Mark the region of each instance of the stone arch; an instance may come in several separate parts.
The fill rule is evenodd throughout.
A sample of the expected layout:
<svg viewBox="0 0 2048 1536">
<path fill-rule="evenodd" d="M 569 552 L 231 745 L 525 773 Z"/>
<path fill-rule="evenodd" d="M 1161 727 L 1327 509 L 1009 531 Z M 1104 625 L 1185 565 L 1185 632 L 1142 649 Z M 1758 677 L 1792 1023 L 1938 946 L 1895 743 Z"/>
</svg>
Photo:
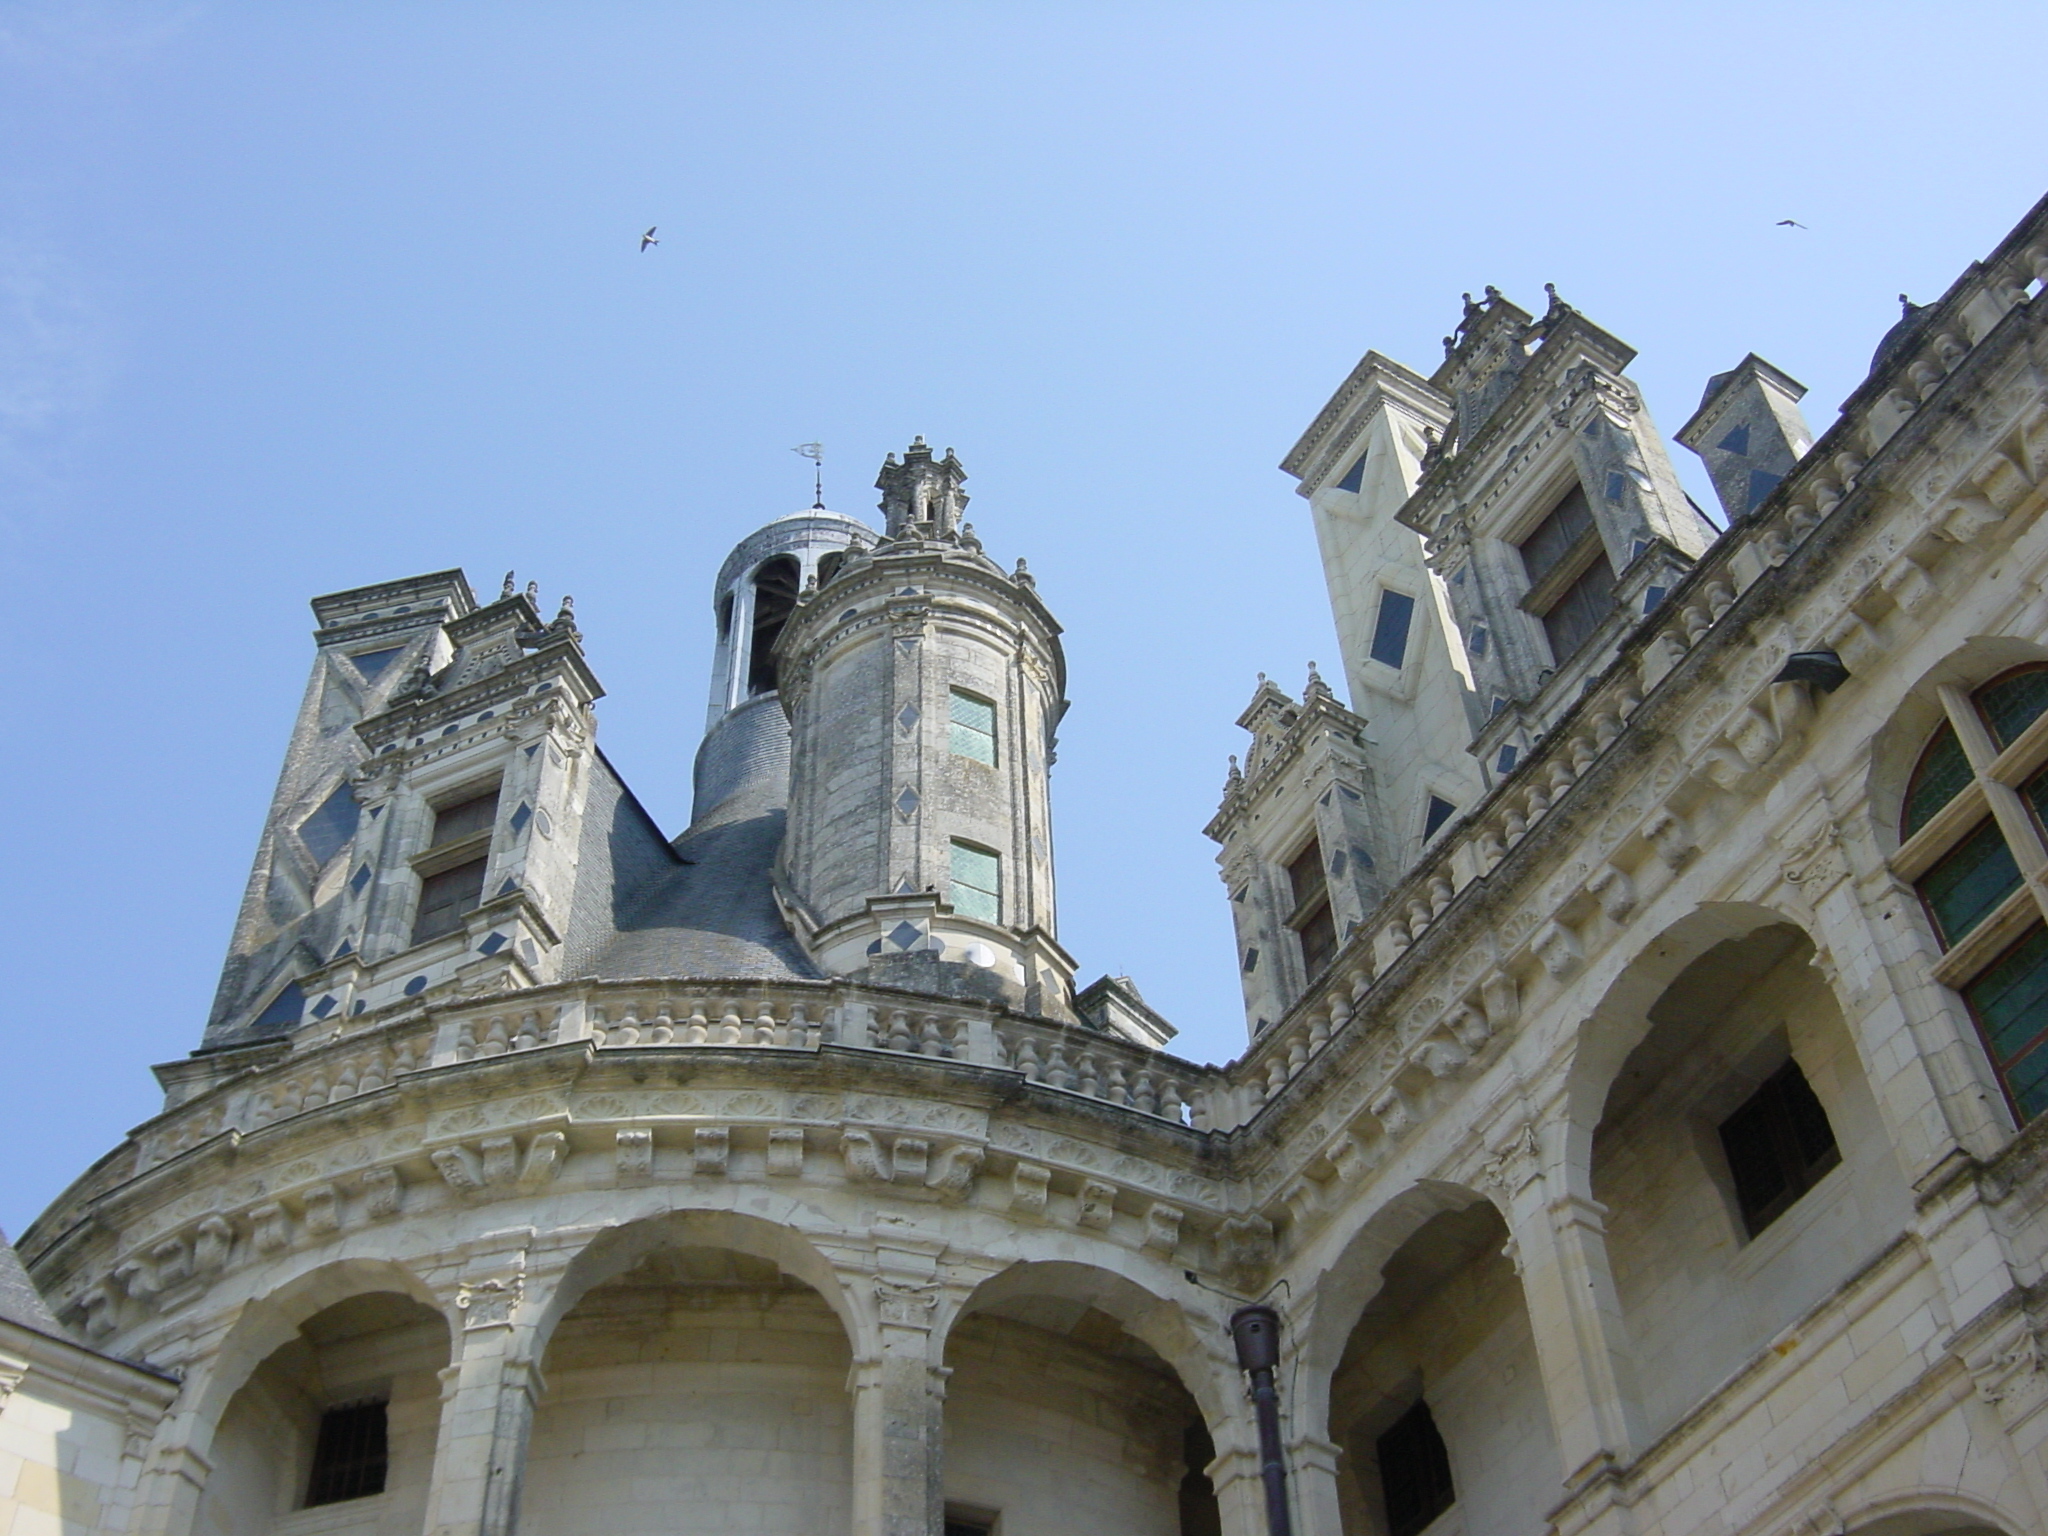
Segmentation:
<svg viewBox="0 0 2048 1536">
<path fill-rule="evenodd" d="M 1749 936 L 1775 924 L 1793 928 L 1812 941 L 1802 921 L 1778 909 L 1755 902 L 1704 903 L 1631 949 L 1618 946 L 1594 977 L 1598 999 L 1578 1028 L 1567 1082 L 1562 1171 L 1574 1192 L 1589 1196 L 1593 1137 L 1612 1086 L 1631 1052 L 1650 1031 L 1650 1009 L 1693 963 L 1719 944 Z"/>
<path fill-rule="evenodd" d="M 1842 1526 L 1846 1536 L 2017 1536 L 2026 1526 L 2018 1516 L 1953 1489 L 1930 1489 L 1892 1495 L 1864 1506 L 1852 1506 L 1854 1512 L 1844 1517 Z"/>
<path fill-rule="evenodd" d="M 1037 1296 L 1089 1305 L 1112 1317 L 1172 1368 L 1211 1426 L 1224 1426 L 1235 1412 L 1235 1368 L 1228 1359 L 1229 1346 L 1220 1317 L 1216 1318 L 1216 1341 L 1205 1344 L 1182 1303 L 1132 1273 L 1097 1262 L 1067 1259 L 1019 1259 L 983 1281 L 936 1323 L 933 1343 L 934 1357 L 941 1359 L 957 1323 L 971 1314 L 1014 1298 Z"/>
<path fill-rule="evenodd" d="M 1422 1180 L 1410 1185 L 1365 1214 L 1341 1241 L 1335 1256 L 1301 1289 L 1303 1299 L 1313 1298 L 1312 1306 L 1288 1308 L 1301 1380 L 1294 1412 L 1298 1431 L 1327 1439 L 1331 1379 L 1355 1327 L 1378 1290 L 1384 1265 L 1416 1231 L 1438 1214 L 1467 1208 L 1489 1197 L 1467 1186 L 1444 1180 Z"/>
<path fill-rule="evenodd" d="M 1974 636 L 1942 659 L 1903 690 L 1896 708 L 1870 737 L 1867 749 L 1865 791 L 1869 812 L 1875 824 L 1880 847 L 1888 852 L 1898 847 L 1898 825 L 1907 784 L 1926 744 L 1946 718 L 1936 690 L 1948 683 L 1968 693 L 2011 668 L 2048 659 L 2048 647 L 2016 636 Z"/>
<path fill-rule="evenodd" d="M 447 1303 L 405 1265 L 387 1259 L 351 1258 L 320 1265 L 247 1302 L 208 1362 L 206 1380 L 192 1399 L 186 1444 L 203 1454 L 228 1403 L 265 1360 L 298 1336 L 301 1324 L 341 1302 L 376 1293 L 395 1293 L 421 1304 L 449 1322 Z M 448 1327 L 451 1352 L 456 1331 L 452 1325 Z"/>
<path fill-rule="evenodd" d="M 845 1329 L 849 1347 L 858 1358 L 874 1352 L 876 1329 L 873 1300 L 848 1287 L 819 1249 L 788 1223 L 730 1210 L 686 1208 L 635 1219 L 597 1233 L 571 1260 L 532 1319 L 532 1358 L 541 1359 L 560 1320 L 592 1289 L 620 1275 L 659 1250 L 682 1248 L 722 1249 L 771 1262 L 817 1291 Z"/>
<path fill-rule="evenodd" d="M 1242 1424 L 1241 1389 L 1221 1313 L 1203 1292 L 1185 1306 L 1166 1270 L 1123 1255 L 1102 1254 L 1100 1262 L 1064 1257 L 1019 1258 L 975 1286 L 934 1328 L 934 1360 L 948 1372 L 944 1407 L 946 1499 L 973 1516 L 1042 1525 L 1057 1509 L 1061 1522 L 1146 1533 L 1214 1530 L 1219 1518 L 1215 1467 L 1251 1445 Z M 1029 1446 L 1066 1445 L 1071 1485 L 1061 1492 L 1030 1473 Z"/>
</svg>

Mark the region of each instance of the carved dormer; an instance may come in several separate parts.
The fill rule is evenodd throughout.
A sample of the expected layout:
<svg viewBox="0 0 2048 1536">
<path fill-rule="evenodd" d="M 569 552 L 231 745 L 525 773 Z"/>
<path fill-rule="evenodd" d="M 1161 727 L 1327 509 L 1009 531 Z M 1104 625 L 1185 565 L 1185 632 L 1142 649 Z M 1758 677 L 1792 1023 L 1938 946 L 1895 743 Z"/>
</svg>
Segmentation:
<svg viewBox="0 0 2048 1536">
<path fill-rule="evenodd" d="M 900 464 L 893 453 L 887 456 L 875 486 L 881 492 L 886 536 L 891 539 L 950 539 L 957 536 L 968 497 L 960 488 L 967 475 L 950 447 L 943 459 L 935 459 L 921 436 L 915 438 Z"/>
<path fill-rule="evenodd" d="M 1377 797 L 1365 739 L 1366 720 L 1339 703 L 1311 665 L 1309 685 L 1298 703 L 1264 676 L 1238 723 L 1255 737 L 1241 772 L 1234 765 L 1222 805 L 1205 832 L 1222 846 L 1217 860 L 1231 900 L 1248 1024 L 1254 1035 L 1281 1018 L 1326 966 L 1383 894 Z"/>
<path fill-rule="evenodd" d="M 1552 291 L 1544 316 L 1535 320 L 1495 295 L 1472 313 L 1431 385 L 1457 402 L 1456 437 L 1432 458 L 1399 520 L 1426 537 L 1430 567 L 1444 580 L 1479 694 L 1483 719 L 1472 748 L 1492 774 L 1506 773 L 1613 655 L 1622 637 L 1683 575 L 1714 534 L 1679 486 L 1657 430 L 1625 370 L 1634 350 L 1581 315 Z"/>
</svg>

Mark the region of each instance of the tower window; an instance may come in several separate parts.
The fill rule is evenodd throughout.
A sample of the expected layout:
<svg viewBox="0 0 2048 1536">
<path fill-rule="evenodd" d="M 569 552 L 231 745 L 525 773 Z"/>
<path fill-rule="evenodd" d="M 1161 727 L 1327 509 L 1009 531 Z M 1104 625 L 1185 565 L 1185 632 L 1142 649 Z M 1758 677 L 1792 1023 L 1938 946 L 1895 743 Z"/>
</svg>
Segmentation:
<svg viewBox="0 0 2048 1536">
<path fill-rule="evenodd" d="M 1370 652 L 1372 659 L 1396 669 L 1403 665 L 1415 605 L 1412 596 L 1385 588 L 1381 595 Z"/>
<path fill-rule="evenodd" d="M 1787 1061 L 1718 1129 L 1748 1235 L 1754 1238 L 1841 1161 L 1839 1151 L 1825 1112 L 1795 1061 Z"/>
<path fill-rule="evenodd" d="M 950 693 L 949 709 L 950 750 L 954 754 L 993 766 L 996 761 L 995 706 L 992 702 L 954 688 Z"/>
<path fill-rule="evenodd" d="M 411 942 L 418 944 L 460 929 L 465 915 L 480 905 L 488 858 L 481 857 L 424 877 Z"/>
<path fill-rule="evenodd" d="M 754 576 L 754 613 L 749 657 L 748 688 L 749 696 L 774 691 L 778 685 L 774 647 L 795 606 L 799 592 L 800 571 L 796 559 L 782 554 L 763 563 Z"/>
<path fill-rule="evenodd" d="M 1295 906 L 1287 921 L 1299 938 L 1305 971 L 1310 978 L 1318 977 L 1337 949 L 1337 936 L 1319 840 L 1311 836 L 1309 843 L 1287 867 Z"/>
<path fill-rule="evenodd" d="M 1576 484 L 1518 547 L 1530 586 L 1521 606 L 1543 622 L 1555 661 L 1560 664 L 1580 648 L 1615 607 L 1614 577 L 1583 487 Z"/>
<path fill-rule="evenodd" d="M 440 809 L 436 813 L 430 846 L 434 848 L 445 847 L 480 834 L 487 834 L 493 827 L 497 813 L 498 790 L 495 786 L 488 791 Z"/>
<path fill-rule="evenodd" d="M 330 1408 L 321 1415 L 305 1502 L 307 1508 L 371 1496 L 384 1491 L 388 1469 L 387 1404 L 380 1400 Z"/>
<path fill-rule="evenodd" d="M 951 843 L 951 904 L 960 915 L 993 923 L 1000 922 L 1000 856 L 994 852 L 956 840 Z"/>
<path fill-rule="evenodd" d="M 489 857 L 489 845 L 498 810 L 498 786 L 437 810 L 428 849 L 415 863 L 422 880 L 411 943 L 418 944 L 461 929 L 464 916 L 480 905 Z"/>
<path fill-rule="evenodd" d="M 1425 1402 L 1419 1401 L 1377 1438 L 1376 1456 L 1389 1536 L 1416 1536 L 1453 1505 L 1455 1497 L 1446 1447 Z"/>
</svg>

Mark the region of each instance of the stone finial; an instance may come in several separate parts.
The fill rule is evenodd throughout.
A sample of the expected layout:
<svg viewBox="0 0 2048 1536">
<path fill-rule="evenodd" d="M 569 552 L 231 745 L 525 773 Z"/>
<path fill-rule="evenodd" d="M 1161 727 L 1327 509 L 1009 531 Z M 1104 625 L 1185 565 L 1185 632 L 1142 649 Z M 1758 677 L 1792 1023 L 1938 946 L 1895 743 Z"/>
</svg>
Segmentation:
<svg viewBox="0 0 2048 1536">
<path fill-rule="evenodd" d="M 508 600 L 515 596 L 515 572 L 509 569 L 504 575 L 499 601 Z"/>
<path fill-rule="evenodd" d="M 1028 570 L 1024 557 L 1019 557 L 1016 563 L 1013 578 L 1018 585 L 1029 588 L 1035 588 L 1035 579 Z"/>
<path fill-rule="evenodd" d="M 1224 794 L 1230 795 L 1242 788 L 1244 777 L 1237 754 L 1230 754 Z"/>
<path fill-rule="evenodd" d="M 922 436 L 915 438 L 899 464 L 893 454 L 886 459 L 875 486 L 883 493 L 880 505 L 888 538 L 949 538 L 955 536 L 968 498 L 960 488 L 967 475 L 950 447 L 942 459 L 935 459 Z"/>
<path fill-rule="evenodd" d="M 539 585 L 537 581 L 531 581 L 526 585 L 525 594 L 527 600 L 538 608 L 539 604 Z"/>
<path fill-rule="evenodd" d="M 980 553 L 984 547 L 974 532 L 972 524 L 963 523 L 960 529 L 959 540 L 961 547 L 971 553 Z"/>
<path fill-rule="evenodd" d="M 1311 660 L 1308 664 L 1308 680 L 1304 690 L 1304 700 L 1320 697 L 1325 698 L 1334 698 L 1332 692 L 1322 678 L 1315 662 Z"/>
</svg>

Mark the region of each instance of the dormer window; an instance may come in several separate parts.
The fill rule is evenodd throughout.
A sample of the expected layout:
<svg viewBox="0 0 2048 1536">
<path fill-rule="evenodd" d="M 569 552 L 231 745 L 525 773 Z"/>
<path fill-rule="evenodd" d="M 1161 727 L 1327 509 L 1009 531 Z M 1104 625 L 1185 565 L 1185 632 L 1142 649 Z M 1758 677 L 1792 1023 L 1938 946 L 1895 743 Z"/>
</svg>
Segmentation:
<svg viewBox="0 0 2048 1536">
<path fill-rule="evenodd" d="M 1518 547 L 1530 586 L 1521 606 L 1543 622 L 1555 663 L 1560 665 L 1581 647 L 1615 607 L 1615 577 L 1582 487 L 1576 483 Z"/>
<path fill-rule="evenodd" d="M 498 807 L 499 788 L 495 785 L 480 793 L 473 793 L 437 809 L 428 849 L 413 862 L 422 882 L 411 941 L 418 944 L 461 929 L 465 915 L 481 904 L 492 834 Z"/>
<path fill-rule="evenodd" d="M 1287 921 L 1300 941 L 1305 974 L 1311 979 L 1319 975 L 1327 965 L 1339 946 L 1319 839 L 1312 837 L 1307 845 L 1287 867 L 1295 906 Z"/>
</svg>

